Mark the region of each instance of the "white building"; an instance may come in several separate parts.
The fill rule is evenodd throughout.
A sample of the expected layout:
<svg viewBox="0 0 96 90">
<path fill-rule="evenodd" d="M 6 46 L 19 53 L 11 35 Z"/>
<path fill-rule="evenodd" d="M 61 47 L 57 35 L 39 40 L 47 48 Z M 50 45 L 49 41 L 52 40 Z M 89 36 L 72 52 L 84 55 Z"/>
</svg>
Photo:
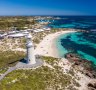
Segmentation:
<svg viewBox="0 0 96 90">
<path fill-rule="evenodd" d="M 30 35 L 31 34 L 27 35 L 27 42 L 26 46 L 27 50 L 27 58 L 26 59 L 28 64 L 35 64 L 36 63 L 35 59 L 34 50 L 34 46 L 32 40 L 31 41 L 32 36 Z"/>
<path fill-rule="evenodd" d="M 23 37 L 26 35 L 22 33 L 14 33 L 16 34 L 11 34 L 7 36 L 11 38 L 16 38 Z"/>
</svg>

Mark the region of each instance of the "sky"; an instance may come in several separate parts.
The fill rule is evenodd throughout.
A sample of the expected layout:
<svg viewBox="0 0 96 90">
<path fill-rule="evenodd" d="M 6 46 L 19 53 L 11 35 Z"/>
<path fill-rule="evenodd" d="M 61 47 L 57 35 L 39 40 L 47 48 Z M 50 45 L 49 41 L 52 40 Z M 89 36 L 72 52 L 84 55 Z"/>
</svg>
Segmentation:
<svg viewBox="0 0 96 90">
<path fill-rule="evenodd" d="M 0 0 L 0 13 L 1 17 L 3 15 L 96 15 L 96 0 Z"/>
</svg>

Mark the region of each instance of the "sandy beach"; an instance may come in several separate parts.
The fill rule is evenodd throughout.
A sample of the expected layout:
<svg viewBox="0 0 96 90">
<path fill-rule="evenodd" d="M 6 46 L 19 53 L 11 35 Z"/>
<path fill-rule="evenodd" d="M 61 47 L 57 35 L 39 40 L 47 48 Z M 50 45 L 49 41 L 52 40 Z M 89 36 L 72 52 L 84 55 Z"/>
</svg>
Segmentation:
<svg viewBox="0 0 96 90">
<path fill-rule="evenodd" d="M 71 30 L 69 31 L 62 31 L 50 34 L 43 38 L 43 40 L 39 43 L 41 44 L 38 44 L 35 50 L 35 54 L 46 56 L 50 56 L 58 58 L 59 57 L 58 52 L 55 45 L 55 39 L 59 37 L 58 36 L 62 35 L 63 34 L 75 32 L 77 31 L 73 31 Z"/>
</svg>

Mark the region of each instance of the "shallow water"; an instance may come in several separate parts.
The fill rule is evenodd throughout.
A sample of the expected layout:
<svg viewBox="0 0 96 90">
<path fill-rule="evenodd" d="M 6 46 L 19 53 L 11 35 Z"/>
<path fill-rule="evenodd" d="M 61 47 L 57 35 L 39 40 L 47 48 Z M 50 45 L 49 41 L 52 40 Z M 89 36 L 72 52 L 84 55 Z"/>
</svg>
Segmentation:
<svg viewBox="0 0 96 90">
<path fill-rule="evenodd" d="M 60 57 L 64 57 L 65 54 L 69 52 L 74 52 L 80 54 L 81 57 L 83 58 L 94 62 L 95 65 L 96 63 L 96 43 L 94 43 L 89 40 L 90 41 L 87 40 L 83 37 L 84 33 L 79 33 L 81 32 L 77 33 L 71 33 L 64 35 L 59 36 L 56 41 L 56 44 L 58 51 Z"/>
</svg>

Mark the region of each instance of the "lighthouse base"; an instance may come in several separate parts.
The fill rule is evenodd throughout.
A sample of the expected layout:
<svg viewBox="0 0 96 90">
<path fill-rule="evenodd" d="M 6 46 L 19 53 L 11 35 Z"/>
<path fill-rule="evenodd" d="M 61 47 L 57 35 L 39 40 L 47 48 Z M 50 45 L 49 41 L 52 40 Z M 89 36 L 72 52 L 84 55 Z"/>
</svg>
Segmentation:
<svg viewBox="0 0 96 90">
<path fill-rule="evenodd" d="M 16 68 L 19 69 L 34 69 L 42 66 L 43 65 L 43 61 L 40 59 L 36 59 L 36 63 L 33 64 L 29 63 L 31 64 L 27 64 L 25 59 L 24 59 L 16 65 Z"/>
<path fill-rule="evenodd" d="M 36 60 L 35 59 L 31 61 L 26 58 L 24 58 L 26 64 L 35 64 L 36 62 Z"/>
</svg>

